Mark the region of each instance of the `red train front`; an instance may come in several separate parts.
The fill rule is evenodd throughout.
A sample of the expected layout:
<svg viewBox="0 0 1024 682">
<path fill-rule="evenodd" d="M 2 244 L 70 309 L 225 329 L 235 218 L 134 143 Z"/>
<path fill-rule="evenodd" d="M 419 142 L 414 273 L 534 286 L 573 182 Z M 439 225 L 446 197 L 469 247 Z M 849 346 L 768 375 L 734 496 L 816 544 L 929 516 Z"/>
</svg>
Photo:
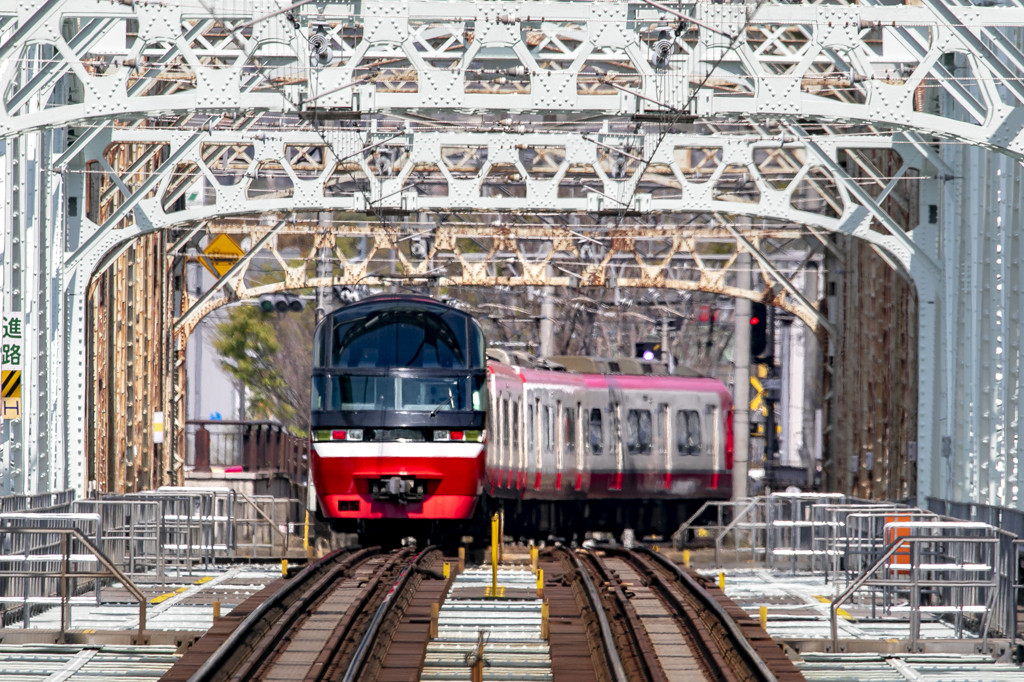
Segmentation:
<svg viewBox="0 0 1024 682">
<path fill-rule="evenodd" d="M 485 465 L 486 371 L 483 332 L 471 316 L 427 298 L 380 295 L 337 310 L 320 322 L 315 333 L 311 406 L 312 468 L 320 517 L 333 520 L 335 529 L 366 532 L 368 520 L 446 520 L 471 518 L 480 495 Z"/>
<path fill-rule="evenodd" d="M 578 371 L 557 371 L 555 366 L 494 351 L 488 364 L 482 330 L 470 315 L 425 297 L 382 295 L 347 306 L 324 318 L 315 331 L 312 394 L 312 468 L 319 518 L 330 521 L 335 530 L 360 533 L 364 543 L 390 543 L 409 534 L 445 543 L 464 534 L 483 536 L 481 523 L 495 508 L 505 509 L 506 531 L 516 534 L 567 536 L 578 531 L 629 527 L 646 532 L 668 533 L 703 500 L 731 495 L 732 444 L 730 395 L 722 383 L 711 378 L 670 376 L 661 368 L 620 359 L 563 358 Z"/>
</svg>

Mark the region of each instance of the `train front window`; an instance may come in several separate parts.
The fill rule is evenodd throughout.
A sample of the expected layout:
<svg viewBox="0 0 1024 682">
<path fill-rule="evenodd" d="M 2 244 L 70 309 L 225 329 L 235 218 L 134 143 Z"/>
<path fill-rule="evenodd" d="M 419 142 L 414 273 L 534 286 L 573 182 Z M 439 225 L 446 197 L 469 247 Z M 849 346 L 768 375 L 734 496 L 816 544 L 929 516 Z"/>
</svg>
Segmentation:
<svg viewBox="0 0 1024 682">
<path fill-rule="evenodd" d="M 392 410 L 405 411 L 434 411 L 469 410 L 469 378 L 426 377 L 362 376 L 336 376 L 331 376 L 330 409 L 336 411 Z"/>
<path fill-rule="evenodd" d="M 350 318 L 339 317 L 334 325 L 331 359 L 331 366 L 347 368 L 446 368 L 461 369 L 483 367 L 482 358 L 477 358 L 478 353 L 467 341 L 467 317 L 456 312 L 444 313 L 411 309 L 391 309 L 370 312 L 360 317 Z"/>
<path fill-rule="evenodd" d="M 408 411 L 431 411 L 466 410 L 471 409 L 467 400 L 467 380 L 463 378 L 447 378 L 437 377 L 419 378 L 397 377 L 393 380 L 399 383 L 401 401 L 394 409 Z"/>
<path fill-rule="evenodd" d="M 334 411 L 358 411 L 394 409 L 395 381 L 394 377 L 378 376 L 331 376 L 330 409 Z"/>
</svg>

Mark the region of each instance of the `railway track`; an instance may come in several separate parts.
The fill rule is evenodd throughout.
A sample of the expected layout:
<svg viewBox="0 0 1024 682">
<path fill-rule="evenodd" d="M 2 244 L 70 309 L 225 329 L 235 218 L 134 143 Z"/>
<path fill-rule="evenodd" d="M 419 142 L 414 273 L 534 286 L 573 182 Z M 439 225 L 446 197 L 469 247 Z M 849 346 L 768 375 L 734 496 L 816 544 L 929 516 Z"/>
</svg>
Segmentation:
<svg viewBox="0 0 1024 682">
<path fill-rule="evenodd" d="M 754 632 L 705 588 L 697 578 L 648 550 L 552 548 L 540 556 L 543 584 L 527 565 L 504 565 L 492 576 L 490 567 L 470 568 L 443 576 L 441 552 L 430 546 L 422 551 L 407 549 L 380 555 L 376 548 L 339 551 L 311 564 L 289 580 L 281 579 L 235 611 L 233 625 L 217 625 L 162 678 L 167 682 L 245 682 L 264 679 L 276 682 L 444 682 L 460 680 L 563 682 L 796 682 L 804 678 L 759 627 Z M 495 574 L 501 587 L 497 598 L 492 597 Z"/>
<path fill-rule="evenodd" d="M 441 554 L 431 547 L 418 553 L 407 548 L 381 556 L 376 548 L 337 551 L 311 564 L 289 580 L 278 581 L 272 594 L 257 596 L 263 600 L 241 620 L 213 651 L 203 651 L 202 640 L 161 678 L 166 682 L 247 682 L 253 680 L 312 682 L 337 679 L 356 680 L 367 665 L 372 665 L 381 626 L 393 611 L 405 605 L 407 591 L 415 590 L 423 576 L 441 577 L 428 568 Z"/>
<path fill-rule="evenodd" d="M 603 607 L 611 616 L 612 634 L 628 679 L 655 682 L 801 682 L 805 679 L 771 639 L 721 593 L 716 595 L 695 576 L 650 549 L 597 548 L 578 551 L 579 560 L 600 588 L 599 594 Z"/>
</svg>

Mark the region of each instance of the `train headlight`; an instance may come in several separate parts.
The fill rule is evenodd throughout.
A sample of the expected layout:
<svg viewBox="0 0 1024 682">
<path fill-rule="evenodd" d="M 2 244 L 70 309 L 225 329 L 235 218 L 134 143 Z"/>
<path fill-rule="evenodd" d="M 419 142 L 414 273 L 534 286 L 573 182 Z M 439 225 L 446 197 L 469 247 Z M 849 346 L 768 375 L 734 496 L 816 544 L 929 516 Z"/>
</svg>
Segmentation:
<svg viewBox="0 0 1024 682">
<path fill-rule="evenodd" d="M 438 442 L 442 442 L 451 440 L 451 435 L 449 431 L 445 430 L 433 430 L 433 441 Z"/>
<path fill-rule="evenodd" d="M 352 441 L 363 441 L 363 429 L 350 429 L 347 434 L 347 440 Z"/>
</svg>

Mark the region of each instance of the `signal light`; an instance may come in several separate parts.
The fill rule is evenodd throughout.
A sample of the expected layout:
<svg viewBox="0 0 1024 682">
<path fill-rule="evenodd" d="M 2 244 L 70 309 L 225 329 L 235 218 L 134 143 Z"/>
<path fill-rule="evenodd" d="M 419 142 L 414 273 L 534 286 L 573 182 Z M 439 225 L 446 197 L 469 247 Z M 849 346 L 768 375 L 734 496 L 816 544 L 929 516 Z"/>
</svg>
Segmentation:
<svg viewBox="0 0 1024 682">
<path fill-rule="evenodd" d="M 755 302 L 751 304 L 750 328 L 750 354 L 752 359 L 758 358 L 764 354 L 767 348 L 767 306 L 763 303 Z"/>
<path fill-rule="evenodd" d="M 464 440 L 465 435 L 463 431 L 453 431 L 449 433 L 452 441 L 460 441 Z"/>
<path fill-rule="evenodd" d="M 259 305 L 262 311 L 267 313 L 274 312 L 301 312 L 305 307 L 305 300 L 298 295 L 289 293 L 280 293 L 276 294 L 264 294 L 259 297 Z"/>
<path fill-rule="evenodd" d="M 346 440 L 346 431 L 342 430 L 332 430 L 331 436 L 333 440 Z"/>
<path fill-rule="evenodd" d="M 660 342 L 644 342 L 635 344 L 635 357 L 647 361 L 661 361 L 664 356 Z"/>
</svg>

